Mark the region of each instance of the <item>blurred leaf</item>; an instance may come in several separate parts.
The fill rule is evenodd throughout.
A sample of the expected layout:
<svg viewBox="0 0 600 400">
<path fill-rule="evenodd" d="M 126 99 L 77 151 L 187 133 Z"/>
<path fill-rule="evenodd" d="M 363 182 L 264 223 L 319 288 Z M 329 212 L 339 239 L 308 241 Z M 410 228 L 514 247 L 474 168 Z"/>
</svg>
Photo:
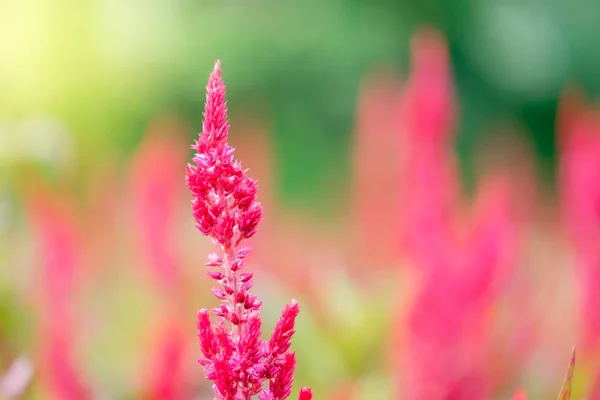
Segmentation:
<svg viewBox="0 0 600 400">
<path fill-rule="evenodd" d="M 575 348 L 573 348 L 569 365 L 565 378 L 561 391 L 559 394 L 558 400 L 569 400 L 571 397 L 571 391 L 573 374 L 574 370 L 575 356 Z"/>
</svg>

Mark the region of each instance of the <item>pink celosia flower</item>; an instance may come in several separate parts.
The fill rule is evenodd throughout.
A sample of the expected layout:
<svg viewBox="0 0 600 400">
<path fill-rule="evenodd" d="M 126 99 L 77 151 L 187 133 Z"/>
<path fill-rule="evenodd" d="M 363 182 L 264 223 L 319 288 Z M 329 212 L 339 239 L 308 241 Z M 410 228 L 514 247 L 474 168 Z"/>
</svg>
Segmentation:
<svg viewBox="0 0 600 400">
<path fill-rule="evenodd" d="M 581 287 L 581 305 L 582 339 L 586 354 L 593 352 L 597 355 L 600 351 L 600 312 L 598 308 L 600 301 L 600 179 L 600 113 L 586 107 L 583 96 L 575 92 L 568 92 L 563 98 L 559 112 L 558 128 L 561 157 L 559 171 L 561 195 L 566 222 L 574 242 Z"/>
<path fill-rule="evenodd" d="M 146 263 L 151 269 L 158 285 L 166 291 L 172 290 L 177 291 L 173 286 L 179 278 L 179 261 L 175 256 L 173 236 L 173 224 L 181 197 L 180 174 L 180 166 L 185 158 L 185 153 L 179 150 L 183 128 L 177 120 L 158 120 L 150 127 L 142 144 L 135 154 L 131 165 L 131 182 L 132 202 L 135 206 L 133 214 L 138 228 L 135 232 Z"/>
<path fill-rule="evenodd" d="M 397 191 L 389 189 L 396 187 L 401 178 L 398 150 L 402 148 L 398 132 L 400 128 L 397 113 L 401 92 L 400 84 L 394 77 L 379 73 L 365 79 L 360 89 L 357 110 L 355 143 L 353 147 L 354 187 L 354 210 L 357 227 L 357 247 L 363 250 L 358 255 L 353 251 L 353 258 L 362 271 L 365 264 L 376 266 L 393 266 L 398 253 L 397 235 L 400 205 Z"/>
<path fill-rule="evenodd" d="M 408 316 L 408 327 L 404 392 L 408 399 L 445 399 L 450 400 L 486 398 L 489 394 L 491 384 L 486 374 L 484 361 L 487 342 L 486 316 L 489 308 L 497 296 L 497 284 L 505 275 L 514 255 L 514 227 L 510 215 L 509 185 L 504 177 L 486 179 L 477 196 L 474 216 L 464 214 L 457 208 L 460 189 L 450 145 L 454 115 L 454 107 L 446 46 L 443 37 L 433 30 L 418 32 L 413 43 L 413 68 L 404 95 L 401 114 L 409 152 L 406 159 L 403 222 L 406 236 L 404 246 L 418 270 L 421 283 Z"/>
<path fill-rule="evenodd" d="M 38 246 L 43 268 L 42 307 L 41 329 L 42 333 L 42 363 L 44 376 L 54 398 L 70 400 L 91 398 L 91 394 L 83 382 L 72 359 L 73 342 L 74 338 L 70 306 L 78 264 L 80 245 L 74 221 L 65 204 L 47 192 L 37 189 L 31 196 L 28 206 L 34 228 L 38 237 Z"/>
<path fill-rule="evenodd" d="M 600 373 L 597 373 L 592 383 L 591 388 L 589 392 L 588 396 L 589 400 L 600 399 Z"/>
<path fill-rule="evenodd" d="M 150 362 L 151 367 L 147 382 L 148 393 L 145 397 L 146 400 L 176 400 L 186 398 L 181 388 L 183 359 L 185 351 L 185 336 L 178 323 L 171 326 L 166 322 L 159 335 L 156 345 L 152 347 Z"/>
<path fill-rule="evenodd" d="M 312 398 L 312 392 L 311 388 L 306 387 L 302 389 L 301 390 L 299 394 L 299 400 L 311 400 Z"/>
<path fill-rule="evenodd" d="M 84 206 L 86 212 L 86 221 L 82 235 L 85 239 L 86 250 L 81 265 L 86 266 L 82 271 L 87 281 L 92 282 L 109 271 L 106 266 L 115 264 L 116 252 L 107 251 L 106 249 L 115 247 L 115 232 L 119 231 L 118 223 L 120 219 L 119 211 L 121 204 L 120 171 L 114 158 L 106 157 L 101 166 L 94 171 L 90 171 L 89 178 L 86 174 L 87 189 L 85 194 L 86 202 Z"/>
<path fill-rule="evenodd" d="M 184 130 L 181 123 L 174 119 L 159 119 L 151 125 L 142 144 L 133 158 L 131 173 L 132 202 L 135 206 L 136 230 L 140 249 L 165 302 L 176 309 L 181 301 L 180 261 L 176 256 L 174 245 L 173 225 L 181 197 L 180 168 L 185 156 L 180 147 L 181 137 Z M 183 353 L 186 342 L 176 313 L 171 313 L 164 322 L 156 344 L 152 346 L 149 356 L 150 373 L 144 374 L 148 379 L 149 399 L 176 400 L 184 397 L 181 391 Z"/>
<path fill-rule="evenodd" d="M 52 398 L 63 400 L 92 399 L 91 393 L 82 380 L 79 375 L 78 369 L 72 360 L 70 338 L 66 336 L 59 336 L 56 334 L 47 339 L 46 347 L 43 358 L 45 374 L 47 375 L 48 383 L 51 393 Z"/>
<path fill-rule="evenodd" d="M 216 324 L 212 325 L 207 309 L 198 311 L 198 336 L 204 358 L 198 361 L 204 366 L 207 379 L 212 380 L 215 399 L 234 400 L 249 399 L 258 394 L 263 399 L 286 399 L 290 394 L 295 362 L 295 353 L 289 350 L 299 306 L 294 299 L 285 307 L 269 341 L 261 340 L 261 318 L 259 312 L 262 303 L 251 293 L 253 273 L 247 272 L 241 273 L 245 259 L 251 251 L 249 247 L 240 248 L 241 243 L 255 234 L 262 215 L 262 206 L 256 199 L 257 183 L 246 175 L 240 164 L 233 156 L 233 148 L 227 144 L 229 126 L 225 98 L 225 87 L 222 81 L 220 63 L 217 61 L 208 81 L 203 127 L 198 139 L 192 147 L 197 151 L 193 159 L 195 165 L 189 164 L 186 171 L 186 182 L 193 194 L 192 209 L 199 230 L 219 245 L 223 255 L 211 254 L 207 266 L 215 269 L 207 273 L 222 286 L 212 291 L 222 304 L 211 311 L 217 318 Z M 308 400 L 313 397 L 309 389 L 300 392 L 300 399 Z M 269 386 L 263 389 L 263 383 L 269 381 Z"/>
</svg>

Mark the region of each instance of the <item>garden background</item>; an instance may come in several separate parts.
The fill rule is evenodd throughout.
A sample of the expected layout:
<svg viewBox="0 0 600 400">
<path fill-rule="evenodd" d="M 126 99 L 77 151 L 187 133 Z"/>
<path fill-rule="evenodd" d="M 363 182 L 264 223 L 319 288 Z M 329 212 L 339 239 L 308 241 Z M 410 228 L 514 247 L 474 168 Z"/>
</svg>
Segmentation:
<svg viewBox="0 0 600 400">
<path fill-rule="evenodd" d="M 293 344 L 298 360 L 295 388 L 311 384 L 317 399 L 431 398 L 418 394 L 426 376 L 433 382 L 447 372 L 448 384 L 435 395 L 440 399 L 509 398 L 522 388 L 533 398 L 554 398 L 560 389 L 573 345 L 578 351 L 573 398 L 584 398 L 600 379 L 595 305 L 600 288 L 600 210 L 600 151 L 598 144 L 581 144 L 570 154 L 569 139 L 580 124 L 598 137 L 594 97 L 600 89 L 600 16 L 597 1 L 336 0 L 320 1 L 3 0 L 0 6 L 0 370 L 23 379 L 23 399 L 77 399 L 80 387 L 96 399 L 207 399 L 211 390 L 200 365 L 195 323 L 196 309 L 215 305 L 204 265 L 212 244 L 195 229 L 183 176 L 192 153 L 188 148 L 201 129 L 206 82 L 215 60 L 221 59 L 232 128 L 230 142 L 251 177 L 259 179 L 258 197 L 266 210 L 249 259 L 269 330 L 290 297 L 302 304 Z M 441 257 L 455 235 L 437 232 L 428 212 L 448 205 L 456 231 L 469 230 L 471 221 L 495 217 L 495 201 L 503 197 L 484 183 L 495 182 L 490 171 L 506 172 L 510 212 L 501 215 L 491 244 L 510 253 L 501 263 L 504 272 L 462 298 L 456 285 L 496 263 L 484 255 L 472 263 L 459 261 L 458 274 L 428 279 L 420 265 L 420 242 Z M 431 136 L 441 152 L 421 157 L 419 124 L 410 118 L 436 121 L 443 126 Z M 440 344 L 450 320 L 465 321 L 455 339 Z M 406 106 L 420 81 L 425 98 L 423 109 Z M 589 163 L 564 162 L 588 150 Z M 456 171 L 456 178 L 436 180 L 443 171 Z M 414 320 L 431 321 L 424 335 Z M 417 160 L 430 160 L 433 176 Z M 474 253 L 467 239 L 464 254 Z M 579 216 L 591 201 L 590 213 Z M 443 270 L 444 259 L 432 263 Z"/>
</svg>

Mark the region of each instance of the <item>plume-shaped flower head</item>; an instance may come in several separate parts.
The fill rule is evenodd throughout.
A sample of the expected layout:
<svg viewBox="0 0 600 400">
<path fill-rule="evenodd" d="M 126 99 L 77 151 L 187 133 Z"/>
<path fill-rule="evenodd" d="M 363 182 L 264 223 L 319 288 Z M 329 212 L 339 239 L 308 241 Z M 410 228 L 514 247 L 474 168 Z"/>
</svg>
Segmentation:
<svg viewBox="0 0 600 400">
<path fill-rule="evenodd" d="M 195 165 L 188 165 L 186 172 L 186 181 L 193 195 L 192 210 L 199 230 L 219 246 L 221 254 L 212 253 L 207 264 L 211 269 L 207 274 L 221 285 L 212 292 L 222 304 L 211 311 L 218 321 L 213 325 L 208 311 L 204 308 L 198 312 L 198 336 L 204 358 L 198 361 L 204 366 L 207 379 L 212 380 L 215 399 L 232 400 L 247 400 L 257 395 L 263 400 L 284 400 L 290 395 L 296 361 L 294 352 L 289 350 L 299 309 L 298 301 L 293 300 L 285 307 L 269 341 L 261 339 L 261 319 L 259 310 L 262 303 L 248 291 L 253 286 L 253 273 L 240 271 L 243 267 L 244 261 L 251 251 L 250 247 L 238 248 L 242 241 L 253 236 L 262 217 L 262 205 L 256 200 L 257 182 L 246 176 L 239 162 L 233 158 L 233 148 L 227 143 L 229 126 L 225 98 L 225 88 L 221 76 L 220 62 L 217 61 L 209 79 L 207 89 L 203 129 L 192 148 L 197 151 L 193 159 Z M 300 399 L 309 400 L 313 397 L 310 389 L 303 389 L 300 393 Z"/>
</svg>

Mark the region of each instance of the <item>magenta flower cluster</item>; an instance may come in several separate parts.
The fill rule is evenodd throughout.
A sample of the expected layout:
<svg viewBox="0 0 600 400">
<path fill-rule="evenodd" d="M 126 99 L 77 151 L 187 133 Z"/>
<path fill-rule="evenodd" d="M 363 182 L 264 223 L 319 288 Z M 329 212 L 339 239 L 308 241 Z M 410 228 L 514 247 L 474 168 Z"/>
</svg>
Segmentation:
<svg viewBox="0 0 600 400">
<path fill-rule="evenodd" d="M 220 62 L 217 61 L 208 82 L 202 131 L 192 148 L 197 151 L 193 159 L 195 165 L 189 164 L 186 171 L 186 182 L 193 194 L 192 207 L 198 229 L 218 245 L 222 254 L 212 253 L 206 266 L 212 268 L 207 274 L 219 283 L 219 287 L 213 288 L 213 293 L 222 303 L 211 311 L 217 320 L 212 324 L 208 310 L 203 309 L 198 312 L 198 335 L 204 359 L 199 360 L 206 372 L 206 378 L 214 382 L 213 387 L 215 399 L 232 400 L 245 400 L 257 395 L 262 400 L 280 400 L 290 397 L 296 360 L 294 352 L 290 348 L 296 318 L 299 312 L 298 302 L 293 300 L 285 307 L 269 341 L 261 339 L 261 317 L 259 312 L 262 303 L 249 292 L 253 284 L 253 274 L 249 272 L 240 272 L 251 249 L 247 247 L 240 248 L 241 242 L 253 236 L 262 217 L 262 206 L 256 199 L 257 183 L 245 175 L 245 171 L 233 155 L 234 149 L 227 143 L 229 126 L 225 98 L 225 88 L 221 76 Z M 300 390 L 299 400 L 309 400 L 313 397 L 310 387 Z"/>
</svg>

